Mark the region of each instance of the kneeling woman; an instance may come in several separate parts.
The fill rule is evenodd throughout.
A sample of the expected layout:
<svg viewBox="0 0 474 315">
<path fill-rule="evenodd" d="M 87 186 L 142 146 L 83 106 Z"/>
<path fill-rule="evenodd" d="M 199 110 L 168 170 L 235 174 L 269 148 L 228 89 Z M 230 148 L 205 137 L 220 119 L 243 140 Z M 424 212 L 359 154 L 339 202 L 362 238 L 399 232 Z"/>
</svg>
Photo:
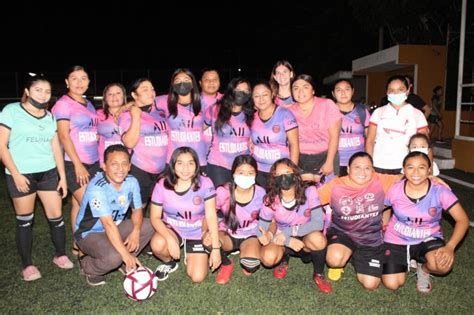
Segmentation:
<svg viewBox="0 0 474 315">
<path fill-rule="evenodd" d="M 431 164 L 429 157 L 421 152 L 410 152 L 403 161 L 403 169 L 406 179 L 394 185 L 387 194 L 385 204 L 393 208 L 393 213 L 384 237 L 385 245 L 385 260 L 382 280 L 387 289 L 396 290 L 406 282 L 407 262 L 414 258 L 418 263 L 417 278 L 417 290 L 424 293 L 430 292 L 432 288 L 429 273 L 441 275 L 447 273 L 452 269 L 454 260 L 454 250 L 464 236 L 469 226 L 469 220 L 464 210 L 453 193 L 445 187 L 435 183 L 429 179 Z M 449 241 L 444 242 L 440 224 L 443 210 L 451 215 L 455 222 L 454 230 Z"/>
<path fill-rule="evenodd" d="M 159 180 L 153 191 L 150 218 L 153 226 L 157 232 L 151 242 L 156 242 L 157 246 L 152 252 L 164 262 L 156 271 L 157 278 L 161 281 L 166 280 L 169 274 L 178 268 L 176 260 L 180 260 L 180 244 L 184 243 L 185 249 L 185 261 L 187 274 L 193 282 L 198 283 L 203 282 L 207 275 L 209 265 L 213 271 L 218 268 L 221 262 L 215 202 L 215 189 L 210 179 L 200 175 L 199 159 L 195 151 L 188 147 L 179 147 L 173 153 L 163 179 Z M 203 224 L 209 228 L 212 246 L 209 257 L 202 243 Z"/>
<path fill-rule="evenodd" d="M 222 257 L 222 266 L 216 278 L 216 283 L 223 284 L 229 282 L 232 272 L 234 268 L 231 260 L 225 255 L 233 251 L 240 251 L 240 260 L 244 273 L 249 275 L 257 270 L 260 265 L 260 244 L 257 238 L 258 216 L 263 203 L 263 198 L 265 194 L 265 190 L 261 187 L 255 184 L 255 180 L 257 172 L 257 164 L 254 158 L 249 155 L 241 155 L 235 158 L 232 167 L 232 172 L 233 178 L 229 184 L 219 187 L 217 191 L 216 206 L 224 215 L 224 219 L 220 226 L 219 238 L 222 244 L 222 248 L 225 254 Z M 211 238 L 207 238 L 204 243 L 210 247 L 209 239 Z"/>
<path fill-rule="evenodd" d="M 281 279 L 285 277 L 288 267 L 288 254 L 291 253 L 299 256 L 305 261 L 313 260 L 314 280 L 321 292 L 329 293 L 333 290 L 324 275 L 324 270 L 326 250 L 326 239 L 322 233 L 323 225 L 323 213 L 316 188 L 312 186 L 305 188 L 297 165 L 286 157 L 275 162 L 270 170 L 268 192 L 264 198 L 264 205 L 260 213 L 259 228 L 259 240 L 263 246 L 261 252 L 261 262 L 268 267 L 272 267 L 278 264 L 274 271 L 274 277 Z M 275 236 L 269 229 L 272 220 L 276 221 L 277 229 Z"/>
</svg>

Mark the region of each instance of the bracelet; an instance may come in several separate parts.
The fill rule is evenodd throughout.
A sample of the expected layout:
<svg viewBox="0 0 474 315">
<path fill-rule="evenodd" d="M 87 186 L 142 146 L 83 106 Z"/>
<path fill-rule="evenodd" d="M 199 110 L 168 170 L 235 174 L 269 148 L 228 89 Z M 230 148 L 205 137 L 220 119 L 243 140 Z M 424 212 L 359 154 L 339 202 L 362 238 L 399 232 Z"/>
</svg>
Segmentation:
<svg viewBox="0 0 474 315">
<path fill-rule="evenodd" d="M 212 247 L 212 250 L 219 250 L 222 248 L 220 247 Z"/>
</svg>

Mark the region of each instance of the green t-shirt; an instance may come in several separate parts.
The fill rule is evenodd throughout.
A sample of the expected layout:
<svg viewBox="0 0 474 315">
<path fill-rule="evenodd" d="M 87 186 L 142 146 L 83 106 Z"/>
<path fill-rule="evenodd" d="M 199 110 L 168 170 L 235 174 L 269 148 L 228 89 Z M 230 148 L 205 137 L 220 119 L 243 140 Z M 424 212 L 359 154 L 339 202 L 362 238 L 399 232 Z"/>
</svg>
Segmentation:
<svg viewBox="0 0 474 315">
<path fill-rule="evenodd" d="M 57 131 L 57 125 L 54 117 L 48 110 L 43 117 L 36 117 L 27 112 L 21 104 L 22 103 L 12 103 L 7 105 L 0 114 L 0 125 L 9 129 L 10 133 L 8 147 L 16 167 L 21 174 L 37 173 L 47 171 L 56 167 L 51 142 Z M 10 174 L 7 168 L 5 168 L 5 173 Z"/>
</svg>

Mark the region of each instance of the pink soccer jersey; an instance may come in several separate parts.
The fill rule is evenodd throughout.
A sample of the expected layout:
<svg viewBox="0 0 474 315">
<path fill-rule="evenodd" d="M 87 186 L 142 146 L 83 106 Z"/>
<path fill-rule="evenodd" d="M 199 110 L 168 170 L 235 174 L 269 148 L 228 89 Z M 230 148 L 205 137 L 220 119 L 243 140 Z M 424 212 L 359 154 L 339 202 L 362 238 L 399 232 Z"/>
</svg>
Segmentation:
<svg viewBox="0 0 474 315">
<path fill-rule="evenodd" d="M 357 152 L 361 152 L 365 151 L 364 144 L 365 146 L 365 128 L 368 127 L 369 123 L 370 116 L 369 112 L 365 109 L 366 114 L 366 118 L 364 122 L 362 122 L 355 107 L 351 112 L 343 115 L 342 123 L 341 128 L 339 139 L 339 146 L 338 150 L 340 161 L 340 165 L 347 166 L 349 159 L 353 154 Z"/>
<path fill-rule="evenodd" d="M 154 106 L 150 112 L 141 112 L 141 122 L 139 140 L 135 147 L 133 148 L 131 161 L 133 165 L 149 173 L 158 174 L 164 170 L 166 163 L 165 159 L 167 155 L 169 131 L 165 113 Z M 131 117 L 129 112 L 124 112 L 119 119 L 119 125 L 125 134 L 131 123 Z"/>
<path fill-rule="evenodd" d="M 307 198 L 305 204 L 298 206 L 291 210 L 286 209 L 281 203 L 279 196 L 276 196 L 273 208 L 263 205 L 259 215 L 263 220 L 268 221 L 275 219 L 278 229 L 277 233 L 282 231 L 289 227 L 291 227 L 309 222 L 311 219 L 311 211 L 321 206 L 321 205 L 317 191 L 314 186 L 306 187 L 305 194 Z"/>
<path fill-rule="evenodd" d="M 289 158 L 290 155 L 286 132 L 299 127 L 293 114 L 288 110 L 279 106 L 277 106 L 271 118 L 265 122 L 261 120 L 257 112 L 255 113 L 255 117 L 251 129 L 251 138 L 254 145 L 253 151 L 253 155 L 257 162 L 259 171 L 268 172 L 274 162 L 281 158 Z"/>
<path fill-rule="evenodd" d="M 107 148 L 112 145 L 117 144 L 122 144 L 122 131 L 119 125 L 114 120 L 113 116 L 109 114 L 106 119 L 106 115 L 103 109 L 99 109 L 97 112 L 98 120 L 97 131 L 99 138 L 98 149 L 100 165 L 104 165 L 104 153 Z"/>
<path fill-rule="evenodd" d="M 276 105 L 281 106 L 285 108 L 286 108 L 293 104 L 295 101 L 291 95 L 289 97 L 285 98 L 275 97 L 274 102 Z"/>
<path fill-rule="evenodd" d="M 215 122 L 217 119 L 219 108 L 217 104 L 208 109 L 204 116 L 205 116 L 205 122 L 211 129 L 213 135 L 208 157 L 208 163 L 222 167 L 230 170 L 234 161 L 235 157 L 245 154 L 249 154 L 249 148 L 250 130 L 245 121 L 245 114 L 242 112 L 236 115 L 232 115 L 229 121 L 219 130 L 215 130 Z"/>
<path fill-rule="evenodd" d="M 184 239 L 197 240 L 201 239 L 202 229 L 202 224 L 205 217 L 205 201 L 215 197 L 216 193 L 212 182 L 208 177 L 201 176 L 200 183 L 200 187 L 196 192 L 191 188 L 187 191 L 182 193 L 178 193 L 172 190 L 169 190 L 164 187 L 164 178 L 159 180 L 154 189 L 151 200 L 155 204 L 163 207 L 163 222 L 169 225 Z"/>
<path fill-rule="evenodd" d="M 98 152 L 97 129 L 98 120 L 95 108 L 90 101 L 86 100 L 87 104 L 83 105 L 73 99 L 67 95 L 63 95 L 55 104 L 51 110 L 57 121 L 66 120 L 70 122 L 70 137 L 81 162 L 88 164 L 92 164 L 98 161 Z M 71 161 L 70 157 L 65 152 L 65 161 Z"/>
<path fill-rule="evenodd" d="M 426 195 L 422 198 L 418 200 L 412 200 L 406 195 L 405 191 L 406 179 L 392 186 L 385 199 L 385 204 L 392 207 L 393 213 L 388 226 L 384 237 L 384 241 L 392 244 L 409 245 L 419 244 L 429 238 L 434 237 L 444 238 L 439 224 L 442 216 L 442 211 L 449 211 L 454 205 L 458 203 L 457 197 L 448 189 L 440 184 L 436 184 L 430 181 L 430 186 Z"/>
<path fill-rule="evenodd" d="M 234 238 L 245 238 L 257 235 L 258 221 L 260 209 L 262 208 L 265 191 L 262 187 L 255 185 L 255 189 L 253 198 L 248 204 L 242 205 L 236 202 L 235 212 L 236 218 L 238 221 L 238 227 L 234 233 L 225 223 L 225 220 L 220 222 L 219 229 L 225 231 Z M 216 196 L 216 208 L 221 210 L 225 217 L 229 214 L 230 201 L 230 194 L 228 185 L 217 187 Z"/>
</svg>

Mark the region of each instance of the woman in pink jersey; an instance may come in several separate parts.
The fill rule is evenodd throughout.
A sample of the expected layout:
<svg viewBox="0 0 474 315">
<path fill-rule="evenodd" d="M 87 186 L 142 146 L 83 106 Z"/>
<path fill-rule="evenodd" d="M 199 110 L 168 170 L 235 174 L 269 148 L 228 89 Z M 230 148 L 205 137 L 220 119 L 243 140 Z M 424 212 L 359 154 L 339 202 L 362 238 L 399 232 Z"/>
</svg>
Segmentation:
<svg viewBox="0 0 474 315">
<path fill-rule="evenodd" d="M 434 182 L 428 178 L 431 166 L 431 161 L 425 153 L 415 151 L 408 154 L 403 161 L 403 169 L 406 179 L 394 185 L 387 194 L 385 204 L 392 207 L 393 213 L 384 236 L 385 248 L 385 257 L 382 280 L 384 285 L 391 290 L 396 290 L 405 283 L 407 268 L 411 259 L 415 259 L 418 263 L 417 274 L 417 290 L 423 293 L 429 293 L 432 288 L 430 274 L 444 275 L 452 270 L 454 261 L 454 250 L 463 238 L 469 226 L 469 220 L 463 208 L 459 203 L 455 195 L 447 188 Z M 448 212 L 455 222 L 454 230 L 448 242 L 445 242 L 440 224 L 443 211 Z"/>
<path fill-rule="evenodd" d="M 132 106 L 129 106 L 128 111 L 123 113 L 120 117 L 119 122 L 119 126 L 123 132 L 122 141 L 127 148 L 132 149 L 131 167 L 130 174 L 136 177 L 140 185 L 140 191 L 145 210 L 159 175 L 164 171 L 166 165 L 165 161 L 167 153 L 169 141 L 168 142 L 169 130 L 165 113 L 157 108 L 155 104 L 155 90 L 151 81 L 146 78 L 140 78 L 133 83 L 131 89 L 131 95 L 134 101 Z"/>
<path fill-rule="evenodd" d="M 418 132 L 428 134 L 428 126 L 424 113 L 415 108 L 410 104 L 406 102 L 409 92 L 409 84 L 404 76 L 396 75 L 388 79 L 386 87 L 387 98 L 389 103 L 376 109 L 372 114 L 368 131 L 365 147 L 367 152 L 373 157 L 375 170 L 380 173 L 389 174 L 400 174 L 404 157 L 408 154 L 408 143 L 411 136 Z"/>
<path fill-rule="evenodd" d="M 256 271 L 260 266 L 260 244 L 256 236 L 257 234 L 258 218 L 260 210 L 263 204 L 263 198 L 265 194 L 265 190 L 261 187 L 255 184 L 255 180 L 257 172 L 257 164 L 254 158 L 249 155 L 240 155 L 235 158 L 232 167 L 232 178 L 228 185 L 217 187 L 216 208 L 223 213 L 224 219 L 220 226 L 219 238 L 222 245 L 223 252 L 221 252 L 222 264 L 216 279 L 216 283 L 221 284 L 225 284 L 229 282 L 234 268 L 232 260 L 226 256 L 233 251 L 240 251 L 240 264 L 244 273 L 249 276 Z M 207 247 L 211 245 L 211 239 L 207 238 L 204 242 Z"/>
<path fill-rule="evenodd" d="M 205 123 L 212 131 L 213 135 L 208 157 L 208 163 L 206 169 L 206 173 L 213 182 L 216 188 L 232 180 L 232 174 L 231 169 L 235 158 L 240 155 L 249 153 L 250 128 L 254 118 L 254 110 L 251 101 L 251 88 L 250 83 L 247 79 L 241 78 L 234 78 L 229 83 L 223 97 L 219 102 L 208 109 L 205 115 Z"/>
<path fill-rule="evenodd" d="M 257 110 L 255 114 L 251 129 L 251 137 L 253 148 L 252 156 L 256 159 L 258 167 L 257 182 L 262 187 L 266 187 L 270 169 L 273 163 L 282 158 L 289 158 L 297 165 L 299 158 L 298 127 L 297 122 L 293 114 L 289 110 L 277 105 L 273 102 L 273 95 L 270 85 L 265 80 L 255 85 L 252 92 L 252 96 L 254 105 Z"/>
<path fill-rule="evenodd" d="M 286 60 L 278 60 L 275 64 L 272 70 L 271 75 L 269 81 L 274 97 L 274 101 L 276 105 L 288 106 L 294 103 L 291 90 L 291 85 L 296 74 L 292 65 Z"/>
<path fill-rule="evenodd" d="M 126 92 L 124 86 L 120 83 L 111 83 L 104 88 L 103 95 L 103 108 L 98 110 L 97 113 L 99 121 L 98 122 L 97 131 L 99 139 L 98 151 L 100 164 L 103 166 L 104 152 L 107 147 L 114 144 L 122 144 L 122 139 L 121 141 L 122 133 L 119 124 L 119 116 L 123 111 L 123 107 L 126 102 Z"/>
<path fill-rule="evenodd" d="M 355 153 L 365 151 L 365 142 L 366 132 L 369 125 L 370 114 L 364 104 L 354 103 L 352 99 L 354 94 L 354 89 L 351 81 L 346 79 L 340 79 L 335 82 L 333 89 L 332 94 L 336 101 L 336 104 L 343 115 L 339 138 L 338 155 L 339 153 L 339 176 L 346 176 L 349 158 Z"/>
<path fill-rule="evenodd" d="M 326 253 L 326 239 L 322 233 L 323 225 L 323 212 L 315 186 L 305 186 L 301 177 L 298 166 L 288 158 L 284 158 L 275 162 L 271 169 L 267 193 L 264 198 L 264 205 L 260 212 L 258 237 L 262 245 L 261 260 L 266 267 L 275 267 L 274 276 L 279 279 L 286 277 L 288 266 L 288 254 L 298 255 L 305 262 L 313 261 L 313 279 L 322 293 L 330 293 L 332 289 L 324 274 L 324 269 Z M 276 223 L 277 229 L 275 233 L 270 232 L 270 226 L 273 219 Z"/>
<path fill-rule="evenodd" d="M 338 168 L 339 164 L 337 150 L 338 152 L 339 137 L 342 115 L 333 101 L 315 96 L 314 82 L 311 76 L 304 74 L 297 76 L 292 85 L 292 92 L 296 102 L 288 109 L 295 115 L 299 128 L 299 138 L 300 154 L 299 165 L 307 175 L 303 176 L 306 179 L 319 181 L 319 175 L 327 176 L 333 174 L 338 174 Z"/>
<path fill-rule="evenodd" d="M 67 94 L 62 96 L 51 109 L 57 121 L 59 139 L 65 152 L 65 165 L 68 187 L 72 194 L 71 222 L 73 230 L 75 225 L 76 219 L 86 187 L 90 179 L 100 169 L 98 153 L 97 128 L 98 121 L 96 110 L 91 102 L 85 98 L 85 92 L 87 91 L 90 80 L 86 71 L 83 66 L 73 66 L 67 73 L 65 81 L 68 89 Z M 73 254 L 78 255 L 79 253 L 77 247 L 73 245 Z"/>
<path fill-rule="evenodd" d="M 168 156 L 168 161 L 175 149 L 183 146 L 187 146 L 193 148 L 197 152 L 203 172 L 207 163 L 207 155 L 209 147 L 210 139 L 206 139 L 206 135 L 204 134 L 205 126 L 199 90 L 197 82 L 193 74 L 189 69 L 183 68 L 178 68 L 172 73 L 167 102 L 167 117 L 170 130 L 170 138 Z"/>
<path fill-rule="evenodd" d="M 180 258 L 180 246 L 184 245 L 186 272 L 194 283 L 202 283 L 208 275 L 209 265 L 213 271 L 218 268 L 221 262 L 221 248 L 219 239 L 215 199 L 215 189 L 210 179 L 201 175 L 197 153 L 191 147 L 180 147 L 173 152 L 169 165 L 163 178 L 158 181 L 153 192 L 150 219 L 157 233 L 152 240 L 157 246 L 152 252 L 164 263 L 158 267 L 155 273 L 159 281 L 167 280 L 169 274 L 178 268 L 177 262 Z M 206 238 L 206 234 L 210 234 L 211 242 L 211 248 L 205 248 L 202 239 Z"/>
</svg>

